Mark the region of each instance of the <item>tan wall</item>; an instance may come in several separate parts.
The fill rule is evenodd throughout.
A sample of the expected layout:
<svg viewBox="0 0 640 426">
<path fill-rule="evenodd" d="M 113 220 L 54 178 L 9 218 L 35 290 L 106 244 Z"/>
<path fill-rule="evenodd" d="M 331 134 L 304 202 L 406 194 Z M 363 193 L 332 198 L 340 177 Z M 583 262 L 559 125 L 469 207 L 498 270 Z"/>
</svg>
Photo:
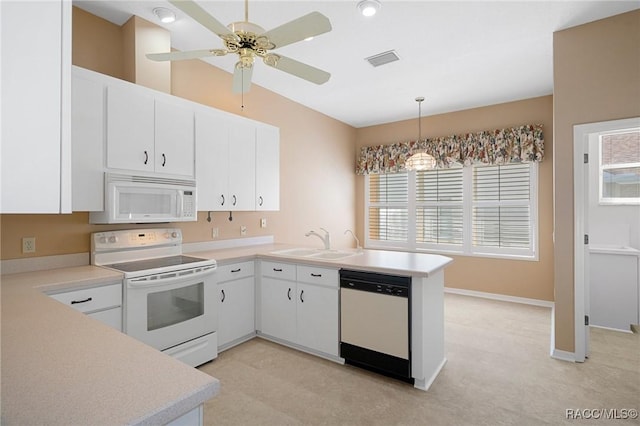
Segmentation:
<svg viewBox="0 0 640 426">
<path fill-rule="evenodd" d="M 211 228 L 219 227 L 220 239 L 240 238 L 240 225 L 247 225 L 247 236 L 274 235 L 277 242 L 320 246 L 320 240 L 304 238 L 304 233 L 313 228 L 324 227 L 331 231 L 334 247 L 352 246 L 352 239 L 342 234 L 346 228 L 355 228 L 355 157 L 354 153 L 355 129 L 253 84 L 250 92 L 244 96 L 244 111 L 241 107 L 241 97 L 231 93 L 231 75 L 201 61 L 185 61 L 172 65 L 172 94 L 280 127 L 280 212 L 235 212 L 232 222 L 228 221 L 229 212 L 212 213 L 212 223 L 206 222 L 207 212 L 200 212 L 196 223 L 172 224 L 183 229 L 185 242 L 211 241 Z M 75 213 L 71 215 L 1 215 L 1 259 L 88 252 L 90 248 L 89 234 L 100 230 L 130 228 L 137 225 L 125 226 L 88 225 L 88 213 Z M 73 38 L 73 64 L 121 78 L 123 77 L 121 28 L 74 7 Z M 21 237 L 36 237 L 36 253 L 32 255 L 21 254 Z M 267 229 L 259 228 L 259 218 L 267 218 Z M 262 72 L 261 64 L 257 63 L 255 73 Z"/>
<path fill-rule="evenodd" d="M 426 117 L 422 117 L 422 137 L 434 137 L 510 127 L 523 124 L 542 123 L 545 142 L 545 158 L 539 168 L 539 207 L 538 211 L 539 229 L 539 261 L 523 261 L 463 256 L 454 256 L 455 261 L 445 272 L 445 285 L 450 287 L 551 301 L 553 300 L 553 252 L 552 229 L 553 202 L 552 198 L 553 124 L 552 95 L 532 99 Z M 416 139 L 418 127 L 416 119 L 358 129 L 356 145 L 358 149 L 363 146 L 393 143 Z M 357 226 L 359 235 L 364 237 L 364 177 L 358 175 L 357 184 Z"/>
<path fill-rule="evenodd" d="M 554 220 L 555 224 L 555 345 L 558 350 L 574 352 L 574 269 L 573 154 L 573 125 L 640 116 L 640 10 L 631 12 L 554 33 L 554 129 L 555 151 L 554 168 L 555 180 L 554 184 L 555 204 Z"/>
</svg>

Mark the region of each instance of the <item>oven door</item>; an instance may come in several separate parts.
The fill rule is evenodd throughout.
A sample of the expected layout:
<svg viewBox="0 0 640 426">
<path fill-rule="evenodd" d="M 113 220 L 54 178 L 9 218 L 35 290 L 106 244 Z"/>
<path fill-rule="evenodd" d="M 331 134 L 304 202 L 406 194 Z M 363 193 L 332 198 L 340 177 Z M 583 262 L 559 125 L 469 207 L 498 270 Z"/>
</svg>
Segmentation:
<svg viewBox="0 0 640 426">
<path fill-rule="evenodd" d="M 216 331 L 217 327 L 217 310 L 215 271 L 216 265 L 127 279 L 126 279 L 124 328 L 127 334 L 158 349 L 163 350 Z"/>
</svg>

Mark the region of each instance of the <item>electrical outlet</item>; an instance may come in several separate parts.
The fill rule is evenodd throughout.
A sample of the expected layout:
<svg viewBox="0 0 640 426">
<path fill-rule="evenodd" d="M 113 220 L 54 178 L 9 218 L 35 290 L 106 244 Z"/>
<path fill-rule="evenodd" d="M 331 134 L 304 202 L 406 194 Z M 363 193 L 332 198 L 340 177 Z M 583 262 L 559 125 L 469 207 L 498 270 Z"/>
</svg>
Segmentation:
<svg viewBox="0 0 640 426">
<path fill-rule="evenodd" d="M 260 223 L 260 227 L 262 228 L 266 228 L 267 226 L 267 219 L 265 218 L 261 218 Z"/>
<path fill-rule="evenodd" d="M 241 236 L 242 236 L 246 235 L 247 231 L 247 227 L 243 225 L 241 226 L 240 227 L 240 232 Z"/>
<path fill-rule="evenodd" d="M 26 238 L 22 238 L 22 253 L 35 253 L 36 249 L 36 241 L 35 237 L 24 237 Z"/>
<path fill-rule="evenodd" d="M 217 228 L 212 228 L 212 239 L 215 239 L 219 237 L 219 228 L 215 227 Z"/>
</svg>

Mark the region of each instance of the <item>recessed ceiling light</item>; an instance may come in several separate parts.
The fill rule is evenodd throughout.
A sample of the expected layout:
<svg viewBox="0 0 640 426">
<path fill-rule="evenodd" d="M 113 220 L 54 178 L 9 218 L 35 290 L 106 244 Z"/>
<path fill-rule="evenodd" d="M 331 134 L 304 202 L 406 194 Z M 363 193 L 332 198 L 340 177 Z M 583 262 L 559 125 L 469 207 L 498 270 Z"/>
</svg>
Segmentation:
<svg viewBox="0 0 640 426">
<path fill-rule="evenodd" d="M 153 9 L 154 14 L 161 22 L 166 23 L 171 23 L 175 21 L 176 17 L 174 12 L 169 9 L 161 7 L 158 7 Z"/>
<path fill-rule="evenodd" d="M 376 0 L 361 0 L 357 5 L 358 9 L 363 16 L 368 17 L 375 15 L 379 9 L 380 9 L 381 5 L 380 1 Z"/>
<path fill-rule="evenodd" d="M 310 41 L 314 39 L 314 38 L 315 37 L 312 36 L 304 38 L 304 41 Z"/>
</svg>

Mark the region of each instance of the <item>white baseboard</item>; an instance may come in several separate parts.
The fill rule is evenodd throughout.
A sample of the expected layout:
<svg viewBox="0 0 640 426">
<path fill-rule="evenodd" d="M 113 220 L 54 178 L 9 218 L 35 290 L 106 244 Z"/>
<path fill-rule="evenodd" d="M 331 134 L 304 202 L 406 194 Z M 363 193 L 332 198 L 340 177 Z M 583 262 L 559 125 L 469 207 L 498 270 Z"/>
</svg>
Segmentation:
<svg viewBox="0 0 640 426">
<path fill-rule="evenodd" d="M 575 357 L 575 353 L 573 352 L 564 351 L 554 348 L 553 348 L 550 354 L 552 358 L 564 361 L 572 362 L 576 362 Z"/>
<path fill-rule="evenodd" d="M 633 334 L 634 332 L 630 329 L 628 330 L 616 328 L 607 327 L 591 324 L 590 323 L 589 327 L 602 329 L 611 331 L 625 333 L 629 334 Z"/>
<path fill-rule="evenodd" d="M 189 253 L 222 249 L 237 248 L 239 247 L 274 243 L 274 236 L 270 235 L 271 236 L 264 236 L 243 238 L 223 240 L 188 243 L 183 244 L 182 249 L 184 253 Z"/>
<path fill-rule="evenodd" d="M 423 380 L 417 379 L 414 380 L 414 387 L 424 391 L 428 391 L 430 387 L 433 383 L 447 362 L 447 358 L 445 357 L 440 364 L 429 378 L 421 379 Z"/>
<path fill-rule="evenodd" d="M 484 292 L 462 289 L 449 287 L 445 287 L 443 292 L 448 293 L 476 297 L 494 300 L 510 302 L 530 305 L 550 308 L 554 308 L 554 302 L 536 299 L 527 298 Z"/>
</svg>

